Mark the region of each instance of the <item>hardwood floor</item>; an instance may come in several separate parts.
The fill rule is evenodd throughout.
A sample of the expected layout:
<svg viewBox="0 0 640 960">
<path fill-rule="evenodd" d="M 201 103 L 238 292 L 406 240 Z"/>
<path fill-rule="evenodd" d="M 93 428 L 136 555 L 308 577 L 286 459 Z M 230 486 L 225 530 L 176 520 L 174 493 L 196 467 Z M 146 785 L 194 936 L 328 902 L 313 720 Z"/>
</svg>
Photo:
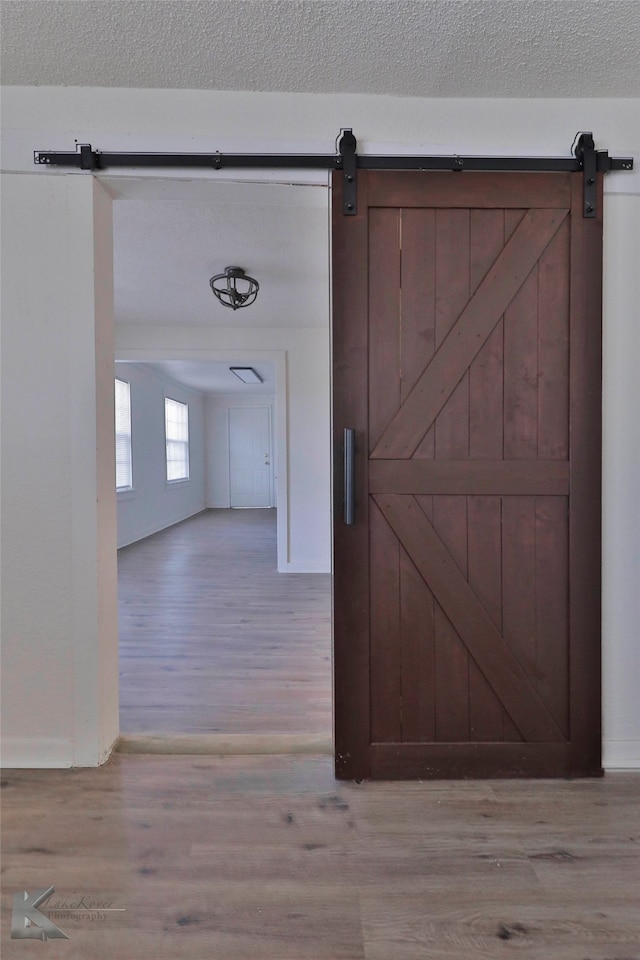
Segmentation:
<svg viewBox="0 0 640 960">
<path fill-rule="evenodd" d="M 44 957 L 56 960 L 498 960 L 640 960 L 640 773 L 610 774 L 600 781 L 335 782 L 332 756 L 289 754 L 233 755 L 220 756 L 115 754 L 102 769 L 4 771 L 2 777 L 2 926 L 0 952 L 4 960 Z M 121 596 L 124 630 L 140 625 L 145 641 L 123 638 L 123 710 L 130 728 L 170 732 L 171 747 L 186 751 L 193 746 L 184 722 L 204 738 L 217 732 L 234 746 L 261 736 L 275 744 L 306 734 L 310 743 L 330 732 L 329 625 L 328 577 L 277 575 L 274 571 L 273 514 L 262 513 L 255 526 L 241 512 L 213 513 L 180 525 L 121 553 L 121 572 L 135 570 Z M 43 911 L 70 939 L 41 941 L 10 939 L 13 894 L 55 887 Z M 227 523 L 233 535 L 221 536 Z"/>
<path fill-rule="evenodd" d="M 638 960 L 640 956 L 640 774 L 611 774 L 598 781 L 519 781 L 335 783 L 329 756 L 210 757 L 117 755 L 101 769 L 5 771 L 3 777 L 2 957 L 6 960 L 46 957 L 55 960 L 464 960 Z M 55 886 L 50 904 L 110 903 L 109 910 L 49 913 L 70 940 L 10 940 L 12 894 Z"/>
<path fill-rule="evenodd" d="M 314 741 L 331 738 L 331 608 L 329 574 L 278 574 L 276 566 L 276 510 L 210 510 L 119 551 L 120 669 L 120 713 L 122 734 L 190 734 L 216 736 L 228 744 L 240 736 L 261 737 L 266 749 L 273 734 Z"/>
</svg>

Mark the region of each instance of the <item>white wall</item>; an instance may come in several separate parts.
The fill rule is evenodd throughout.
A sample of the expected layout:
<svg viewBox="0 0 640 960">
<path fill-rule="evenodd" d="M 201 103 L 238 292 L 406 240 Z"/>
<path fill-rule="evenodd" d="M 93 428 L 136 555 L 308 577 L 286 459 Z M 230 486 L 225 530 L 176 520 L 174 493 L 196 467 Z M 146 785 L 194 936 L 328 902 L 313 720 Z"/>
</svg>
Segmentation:
<svg viewBox="0 0 640 960">
<path fill-rule="evenodd" d="M 148 327 L 140 325 L 119 325 L 116 329 L 116 357 L 128 360 L 223 360 L 242 363 L 268 360 L 276 365 L 276 398 L 274 424 L 276 467 L 276 504 L 278 512 L 278 568 L 280 572 L 328 572 L 330 568 L 331 516 L 330 497 L 330 359 L 329 326 L 323 328 L 216 328 L 176 326 Z"/>
<path fill-rule="evenodd" d="M 640 767 L 640 383 L 638 375 L 640 364 L 640 194 L 609 195 L 605 208 L 603 382 L 603 706 L 604 763 L 606 767 Z M 640 167 L 640 143 L 635 152 L 636 166 Z"/>
<path fill-rule="evenodd" d="M 146 537 L 205 509 L 204 395 L 200 391 L 190 389 L 146 365 L 123 363 L 116 363 L 114 375 L 129 382 L 131 388 L 133 490 L 118 493 L 118 548 Z M 166 396 L 189 405 L 190 463 L 189 480 L 166 483 L 164 400 Z"/>
<path fill-rule="evenodd" d="M 19 173 L 2 233 L 9 252 L 4 270 L 15 278 L 4 346 L 10 377 L 7 400 L 24 432 L 9 428 L 8 453 L 32 470 L 50 444 L 40 402 L 24 405 L 25 384 L 40 398 L 51 388 L 51 371 L 64 364 L 70 346 L 89 385 L 93 387 L 92 360 L 77 350 L 73 336 L 84 332 L 93 270 L 90 260 L 92 200 L 88 176 L 79 172 L 56 175 L 32 166 L 33 149 L 72 149 L 74 137 L 102 150 L 332 152 L 340 126 L 353 126 L 361 152 L 537 154 L 567 155 L 576 130 L 593 130 L 598 145 L 620 155 L 636 155 L 635 173 L 609 174 L 606 181 L 605 267 L 603 653 L 604 762 L 607 767 L 640 766 L 640 667 L 638 649 L 640 633 L 640 519 L 637 512 L 640 483 L 640 379 L 638 375 L 638 224 L 640 217 L 640 112 L 638 100 L 423 100 L 376 97 L 63 88 L 8 88 L 3 93 L 3 165 Z M 5 665 L 7 690 L 5 734 L 25 738 L 22 755 L 12 740 L 16 761 L 32 754 L 42 762 L 42 730 L 62 745 L 52 762 L 67 763 L 81 737 L 69 710 L 59 706 L 77 682 L 93 690 L 96 659 L 76 664 L 76 676 L 64 655 L 71 621 L 82 631 L 89 649 L 96 647 L 95 613 L 69 585 L 75 558 L 82 554 L 95 566 L 95 534 L 77 522 L 76 505 L 95 492 L 95 477 L 75 474 L 58 453 L 52 454 L 57 465 L 53 482 L 26 476 L 21 489 L 18 471 L 9 468 L 9 496 L 15 499 L 5 543 L 10 569 L 5 614 L 13 632 Z M 328 505 L 328 413 L 307 399 L 314 394 L 328 397 L 327 333 L 318 331 L 314 354 L 299 345 L 290 352 L 289 439 L 299 441 L 300 458 L 290 464 L 291 556 L 301 558 L 328 526 L 320 510 L 310 523 L 296 524 L 304 511 L 304 485 Z M 62 408 L 72 422 L 60 422 L 63 450 L 78 436 L 76 397 L 65 398 Z M 221 346 L 202 331 L 191 334 L 191 347 L 218 350 Z M 285 179 L 326 184 L 326 175 L 286 171 Z M 134 346 L 145 338 L 141 330 L 118 332 L 120 344 Z M 163 332 L 165 346 L 176 349 L 183 345 L 170 330 Z M 24 697 L 37 688 L 38 706 L 31 712 Z M 95 440 L 90 424 L 85 427 L 87 450 Z M 226 171 L 217 179 L 242 179 L 238 171 Z M 289 349 L 281 335 L 278 348 L 265 343 L 263 349 Z M 273 171 L 263 179 L 283 179 L 283 172 Z M 79 234 L 72 232 L 78 218 L 84 225 Z M 91 757 L 83 762 L 99 762 L 98 748 Z M 263 175 L 251 170 L 250 180 Z"/>
<path fill-rule="evenodd" d="M 274 412 L 274 398 L 267 396 L 252 396 L 212 394 L 207 396 L 205 402 L 205 440 L 207 469 L 206 474 L 206 506 L 212 508 L 228 508 L 230 504 L 229 441 L 229 409 L 236 407 L 268 407 L 271 415 L 272 433 L 272 463 L 277 463 L 277 453 L 275 447 L 273 425 L 275 421 Z"/>
<path fill-rule="evenodd" d="M 5 765 L 47 767 L 96 764 L 106 759 L 118 732 L 115 468 L 113 442 L 113 355 L 111 202 L 101 186 L 90 179 L 5 175 L 2 179 L 2 322 L 2 458 L 3 474 L 2 527 L 2 728 L 2 760 Z"/>
</svg>

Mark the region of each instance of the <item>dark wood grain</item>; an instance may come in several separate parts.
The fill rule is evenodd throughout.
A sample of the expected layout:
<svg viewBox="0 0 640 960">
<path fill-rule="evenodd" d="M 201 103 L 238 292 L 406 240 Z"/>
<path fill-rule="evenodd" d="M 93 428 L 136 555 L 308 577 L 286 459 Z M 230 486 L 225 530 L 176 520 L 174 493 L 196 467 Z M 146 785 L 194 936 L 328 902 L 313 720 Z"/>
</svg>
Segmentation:
<svg viewBox="0 0 640 960">
<path fill-rule="evenodd" d="M 568 499 L 563 497 L 556 498 L 538 497 L 535 504 L 535 578 L 536 590 L 535 603 L 537 688 L 567 739 L 570 739 L 569 717 L 569 582 L 568 527 Z"/>
<path fill-rule="evenodd" d="M 402 741 L 427 741 L 435 740 L 436 669 L 435 664 L 435 600 L 405 549 L 400 550 L 400 652 L 402 711 Z"/>
<path fill-rule="evenodd" d="M 534 741 L 558 742 L 563 739 L 560 731 L 507 643 L 471 589 L 465 577 L 453 561 L 451 555 L 412 497 L 389 495 L 377 495 L 375 499 L 381 510 L 443 609 L 460 637 L 525 738 Z"/>
<path fill-rule="evenodd" d="M 400 220 L 399 211 L 391 209 L 371 211 L 369 222 L 369 329 L 368 337 L 369 431 L 369 447 L 374 446 L 389 422 L 399 410 L 401 397 L 400 361 L 401 341 L 400 289 Z"/>
<path fill-rule="evenodd" d="M 410 172 L 373 171 L 368 173 L 369 180 L 370 202 L 372 206 L 400 207 L 465 208 L 569 208 L 572 174 L 562 173 L 523 173 L 517 174 L 465 172 L 461 175 L 444 172 Z"/>
<path fill-rule="evenodd" d="M 411 209 L 401 211 L 401 402 L 405 401 L 429 359 L 434 355 L 436 339 L 436 215 L 434 210 Z M 406 552 L 401 547 L 399 592 L 400 614 L 400 645 L 402 740 L 431 741 L 435 735 L 435 603 L 432 595 Z M 433 427 L 424 437 L 417 452 L 418 456 L 434 457 L 434 431 Z"/>
<path fill-rule="evenodd" d="M 504 322 L 504 457 L 511 459 L 534 460 L 537 455 L 538 433 L 538 269 L 536 263 L 505 311 Z"/>
<path fill-rule="evenodd" d="M 401 403 L 405 402 L 428 362 L 432 359 L 436 345 L 436 211 L 432 209 L 402 209 L 401 214 L 401 321 L 402 325 L 401 348 Z M 435 450 L 435 425 L 426 431 L 416 450 L 415 456 L 433 458 Z"/>
<path fill-rule="evenodd" d="M 501 499 L 497 496 L 469 496 L 467 500 L 468 526 L 468 576 L 469 584 L 499 631 L 502 632 L 502 563 L 501 540 Z M 505 711 L 479 667 L 472 661 L 469 676 L 469 705 L 470 721 L 469 738 L 473 741 L 503 741 Z"/>
<path fill-rule="evenodd" d="M 458 318 L 469 301 L 470 291 L 469 265 L 470 253 L 470 211 L 460 209 L 436 210 L 436 261 L 435 279 L 436 285 L 435 318 L 436 347 L 438 352 L 455 325 Z M 468 456 L 469 442 L 469 372 L 465 368 L 434 420 L 435 434 L 435 456 L 439 459 L 464 458 Z M 405 403 L 413 403 L 409 394 Z M 417 383 L 424 384 L 424 374 Z"/>
<path fill-rule="evenodd" d="M 399 412 L 390 423 L 373 451 L 372 456 L 381 458 L 411 456 L 426 431 L 459 383 L 468 367 L 484 344 L 566 216 L 565 210 L 530 210 L 524 217 L 492 267 L 458 318 Z"/>
<path fill-rule="evenodd" d="M 538 269 L 538 343 L 537 347 L 538 385 L 538 422 L 537 455 L 541 458 L 567 459 L 569 452 L 569 298 L 570 292 L 569 249 L 571 224 L 569 218 L 561 225 L 558 232 L 540 259 Z"/>
<path fill-rule="evenodd" d="M 402 740 L 402 713 L 400 623 L 400 550 L 397 540 L 375 504 L 370 505 L 371 596 L 370 607 L 371 612 L 370 641 L 371 657 L 377 668 L 371 674 L 371 738 L 381 742 L 398 742 Z"/>
<path fill-rule="evenodd" d="M 536 662 L 536 551 L 535 499 L 531 497 L 510 497 L 503 500 L 502 515 L 503 610 L 503 632 L 506 640 L 531 677 L 531 681 L 537 690 L 538 680 Z"/>
<path fill-rule="evenodd" d="M 426 779 L 462 779 L 496 777 L 561 777 L 568 774 L 570 767 L 570 746 L 565 743 L 546 744 L 528 743 L 440 743 L 427 745 L 406 743 L 393 745 L 373 744 L 371 748 L 372 777 L 382 779 L 410 780 L 415 778 Z"/>
<path fill-rule="evenodd" d="M 405 758 L 414 774 L 431 770 L 429 748 L 454 741 L 475 771 L 481 769 L 483 746 L 487 746 L 487 771 L 505 746 L 500 776 L 528 768 L 531 775 L 599 774 L 599 719 L 589 726 L 598 709 L 599 580 L 592 556 L 599 557 L 599 481 L 591 482 L 592 466 L 598 474 L 599 419 L 593 440 L 587 425 L 600 399 L 599 360 L 599 223 L 583 223 L 579 175 L 466 177 L 363 173 L 369 229 L 353 261 L 368 277 L 368 304 L 361 298 L 356 309 L 359 344 L 368 343 L 368 463 L 361 468 L 372 504 L 372 549 L 365 560 L 366 580 L 355 553 L 357 596 L 363 598 L 378 653 L 361 664 L 371 693 L 359 733 L 362 749 L 372 758 L 371 744 L 386 740 L 385 761 L 371 768 L 375 776 L 398 776 Z M 362 382 L 361 355 L 356 350 L 333 374 Z M 352 642 L 349 634 L 336 631 L 336 646 Z M 436 762 L 443 777 L 459 768 Z"/>
<path fill-rule="evenodd" d="M 598 175 L 598 216 L 590 219 L 582 217 L 582 200 L 578 178 L 574 178 L 572 200 L 570 334 L 570 455 L 572 466 L 572 485 L 569 505 L 570 633 L 571 690 L 571 736 L 583 770 L 598 773 L 601 763 L 601 722 L 600 699 L 601 673 L 600 643 L 601 605 L 601 468 L 602 422 L 601 384 L 602 378 L 602 175 Z"/>
<path fill-rule="evenodd" d="M 401 307 L 402 327 L 401 350 L 401 401 L 405 401 L 423 371 L 425 363 L 434 355 L 436 344 L 436 215 L 435 210 L 410 209 L 401 211 L 401 232 L 402 240 L 401 263 Z"/>
<path fill-rule="evenodd" d="M 342 211 L 342 175 L 335 173 L 332 180 L 333 362 L 333 396 L 334 584 L 333 588 L 335 757 L 336 775 L 343 778 L 361 778 L 369 775 L 370 709 L 369 671 L 369 553 L 367 472 L 368 416 L 368 241 L 367 177 L 358 177 L 358 216 L 345 218 Z M 344 509 L 343 437 L 345 427 L 356 430 L 355 445 L 355 523 L 349 527 L 343 523 Z"/>
<path fill-rule="evenodd" d="M 504 353 L 504 320 L 500 319 L 469 368 L 469 456 L 473 458 L 499 460 L 503 457 Z M 501 521 L 501 501 L 499 496 L 475 496 L 467 497 L 468 531 L 468 577 L 470 585 L 498 628 L 502 630 L 502 558 L 500 537 Z M 475 661 L 471 660 L 469 667 L 469 737 L 470 741 L 487 742 L 522 738 Z M 470 293 L 474 292 L 506 242 L 504 210 L 473 209 L 471 213 L 470 248 Z M 494 475 L 486 492 L 495 495 L 503 490 Z"/>
<path fill-rule="evenodd" d="M 436 686 L 436 721 L 435 742 L 468 741 L 470 726 L 468 689 L 469 685 L 470 657 L 468 648 L 460 634 L 459 625 L 451 616 L 451 611 L 443 595 L 425 575 L 424 554 L 419 554 L 414 545 L 405 544 L 399 530 L 395 528 L 400 539 L 435 596 L 436 603 L 435 656 Z M 452 565 L 465 577 L 467 572 L 467 522 L 466 497 L 433 496 L 433 528 L 449 556 Z M 420 533 L 423 522 L 429 523 L 427 518 L 419 517 L 416 533 Z M 410 498 L 412 505 L 416 503 L 415 498 Z M 428 545 L 423 542 L 423 549 L 428 549 Z"/>
<path fill-rule="evenodd" d="M 470 366 L 469 373 L 469 457 L 482 459 L 500 459 L 503 455 L 503 322 L 501 318 Z M 470 293 L 474 293 L 504 245 L 504 210 L 473 210 L 470 215 Z"/>
<path fill-rule="evenodd" d="M 557 460 L 542 461 L 494 460 L 440 460 L 434 461 L 413 459 L 409 460 L 371 460 L 369 467 L 369 493 L 377 492 L 476 495 L 491 494 L 514 495 L 567 495 L 569 490 L 569 463 Z"/>
</svg>

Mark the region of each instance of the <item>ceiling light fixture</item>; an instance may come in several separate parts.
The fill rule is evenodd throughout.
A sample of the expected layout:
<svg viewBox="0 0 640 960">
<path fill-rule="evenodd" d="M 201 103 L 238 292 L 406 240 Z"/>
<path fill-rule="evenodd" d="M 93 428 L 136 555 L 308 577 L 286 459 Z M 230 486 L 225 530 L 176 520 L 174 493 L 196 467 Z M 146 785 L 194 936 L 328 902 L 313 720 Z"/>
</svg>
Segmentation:
<svg viewBox="0 0 640 960">
<path fill-rule="evenodd" d="M 229 367 L 230 371 L 236 375 L 244 384 L 261 384 L 264 382 L 262 378 L 253 367 Z"/>
<path fill-rule="evenodd" d="M 213 276 L 210 280 L 210 285 L 213 293 L 222 304 L 235 310 L 241 307 L 246 307 L 255 301 L 259 288 L 258 281 L 246 275 L 244 269 L 236 266 L 227 266 L 223 273 Z"/>
</svg>

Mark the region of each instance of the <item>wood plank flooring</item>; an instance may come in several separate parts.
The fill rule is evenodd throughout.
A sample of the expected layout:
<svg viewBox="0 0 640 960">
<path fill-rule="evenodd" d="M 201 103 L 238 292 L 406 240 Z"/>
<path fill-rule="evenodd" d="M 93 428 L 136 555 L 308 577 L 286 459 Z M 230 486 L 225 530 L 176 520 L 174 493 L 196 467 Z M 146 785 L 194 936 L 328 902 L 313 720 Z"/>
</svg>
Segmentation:
<svg viewBox="0 0 640 960">
<path fill-rule="evenodd" d="M 210 510 L 119 551 L 120 675 L 120 711 L 122 734 L 224 735 L 229 736 L 282 734 L 331 739 L 331 603 L 329 574 L 278 574 L 276 563 L 276 510 Z"/>
<path fill-rule="evenodd" d="M 51 960 L 448 960 L 636 960 L 640 957 L 640 774 L 610 774 L 596 781 L 519 781 L 335 783 L 331 758 L 302 756 L 218 757 L 117 755 L 101 769 L 5 771 L 3 777 L 2 957 L 6 960 L 47 957 Z M 54 885 L 50 906 L 90 900 L 111 903 L 109 910 L 48 913 L 70 939 L 42 942 L 10 939 L 12 894 Z"/>
</svg>

